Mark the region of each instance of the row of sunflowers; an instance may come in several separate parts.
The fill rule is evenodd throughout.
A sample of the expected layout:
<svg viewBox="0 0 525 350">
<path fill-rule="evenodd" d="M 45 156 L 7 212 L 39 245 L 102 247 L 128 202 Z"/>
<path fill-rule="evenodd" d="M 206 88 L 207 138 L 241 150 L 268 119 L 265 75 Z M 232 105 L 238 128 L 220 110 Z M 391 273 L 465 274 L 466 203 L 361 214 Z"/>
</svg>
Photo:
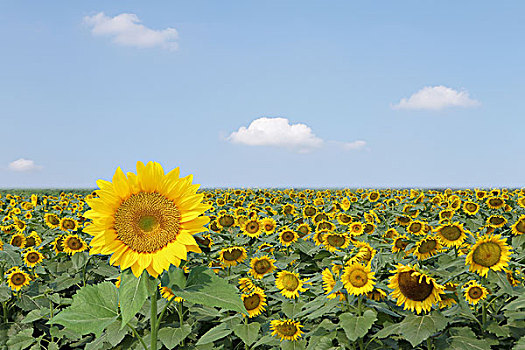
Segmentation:
<svg viewBox="0 0 525 350">
<path fill-rule="evenodd" d="M 198 191 L 191 177 L 179 178 L 178 168 L 166 174 L 158 163 L 138 164 L 136 174 L 117 171 L 111 182 L 99 180 L 97 191 L 28 194 L 4 193 L 0 199 L 0 272 L 3 277 L 0 289 L 3 316 L 1 345 L 9 349 L 68 348 L 105 349 L 179 348 L 190 349 L 439 349 L 525 349 L 525 295 L 524 291 L 525 189 L 426 190 L 408 189 L 215 189 Z M 96 316 L 99 325 L 90 325 Z"/>
</svg>

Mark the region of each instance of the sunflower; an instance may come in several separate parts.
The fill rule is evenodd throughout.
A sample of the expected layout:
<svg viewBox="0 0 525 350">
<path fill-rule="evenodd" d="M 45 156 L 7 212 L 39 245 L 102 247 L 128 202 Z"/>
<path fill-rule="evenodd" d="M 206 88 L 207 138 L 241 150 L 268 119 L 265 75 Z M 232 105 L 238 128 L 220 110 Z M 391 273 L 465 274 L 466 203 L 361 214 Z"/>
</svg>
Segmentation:
<svg viewBox="0 0 525 350">
<path fill-rule="evenodd" d="M 226 213 L 225 213 L 221 215 L 220 214 L 216 221 L 219 226 L 223 228 L 229 228 L 235 225 L 235 218 L 233 215 Z"/>
<path fill-rule="evenodd" d="M 257 250 L 262 252 L 269 253 L 273 253 L 273 252 L 275 249 L 273 245 L 266 243 L 261 243 L 257 248 Z"/>
<path fill-rule="evenodd" d="M 376 226 L 375 224 L 371 222 L 368 222 L 364 224 L 363 228 L 363 232 L 366 234 L 372 234 L 375 230 Z"/>
<path fill-rule="evenodd" d="M 324 236 L 322 244 L 326 247 L 325 248 L 331 252 L 335 252 L 337 250 L 341 250 L 347 248 L 350 244 L 350 237 L 348 234 L 344 233 L 329 232 Z"/>
<path fill-rule="evenodd" d="M 307 288 L 303 288 L 304 281 L 301 280 L 298 273 L 291 272 L 285 271 L 280 271 L 277 275 L 275 282 L 277 288 L 281 290 L 281 294 L 288 298 L 294 299 L 299 296 L 299 292 L 303 292 L 307 290 Z"/>
<path fill-rule="evenodd" d="M 320 213 L 315 214 L 313 218 L 313 220 L 316 225 L 322 221 L 328 221 L 330 218 L 328 214 L 323 212 L 318 212 Z"/>
<path fill-rule="evenodd" d="M 42 243 L 42 239 L 41 238 L 37 233 L 36 231 L 33 231 L 30 235 L 26 237 L 26 243 L 25 247 L 31 247 L 40 245 Z"/>
<path fill-rule="evenodd" d="M 490 209 L 499 209 L 504 207 L 505 206 L 505 202 L 504 199 L 496 196 L 491 196 L 487 198 L 485 202 Z"/>
<path fill-rule="evenodd" d="M 277 225 L 276 221 L 272 218 L 266 217 L 267 218 L 263 218 L 260 223 L 264 232 L 268 235 L 272 234 L 274 232 Z"/>
<path fill-rule="evenodd" d="M 8 271 L 7 277 L 8 285 L 13 291 L 18 291 L 23 287 L 29 285 L 30 281 L 30 276 L 19 268 L 20 267 L 14 267 Z"/>
<path fill-rule="evenodd" d="M 358 236 L 364 233 L 364 227 L 363 223 L 359 222 L 352 222 L 349 226 L 349 234 L 353 236 Z"/>
<path fill-rule="evenodd" d="M 63 245 L 64 235 L 58 235 L 52 243 L 53 247 L 53 249 L 57 255 L 58 254 L 64 251 Z"/>
<path fill-rule="evenodd" d="M 499 228 L 504 226 L 507 222 L 506 218 L 500 215 L 490 215 L 492 216 L 488 217 L 486 221 L 487 225 L 493 228 Z"/>
<path fill-rule="evenodd" d="M 332 292 L 336 284 L 336 282 L 334 276 L 330 270 L 330 269 L 327 268 L 323 270 L 322 274 L 323 288 L 325 291 L 326 297 L 329 299 L 333 299 L 339 296 L 339 298 L 341 301 L 345 299 L 345 297 L 343 293 L 342 292 L 338 292 L 334 293 Z"/>
<path fill-rule="evenodd" d="M 249 314 L 248 318 L 254 317 L 260 314 L 265 310 L 265 306 L 267 305 L 266 300 L 266 296 L 263 290 L 259 288 L 254 288 L 250 293 L 246 294 L 242 294 L 242 300 L 245 307 Z"/>
<path fill-rule="evenodd" d="M 383 235 L 384 238 L 393 239 L 399 235 L 399 234 L 395 228 L 389 228 Z"/>
<path fill-rule="evenodd" d="M 424 233 L 424 229 L 426 224 L 424 222 L 417 220 L 412 220 L 408 225 L 406 229 L 408 233 L 410 233 L 416 235 L 423 235 Z"/>
<path fill-rule="evenodd" d="M 292 215 L 294 214 L 296 210 L 294 205 L 287 203 L 282 206 L 282 211 L 284 215 Z"/>
<path fill-rule="evenodd" d="M 345 267 L 341 276 L 341 280 L 345 288 L 349 294 L 354 295 L 358 295 L 365 294 L 372 291 L 374 287 L 375 283 L 374 278 L 374 272 L 371 272 L 370 266 L 357 263 L 355 263 Z"/>
<path fill-rule="evenodd" d="M 386 299 L 387 295 L 387 293 L 383 290 L 378 288 L 374 288 L 371 292 L 369 292 L 366 294 L 367 298 L 372 299 L 370 300 L 378 301 L 378 302 L 383 300 Z"/>
<path fill-rule="evenodd" d="M 163 298 L 168 300 L 169 301 L 175 297 L 174 301 L 176 302 L 180 302 L 184 301 L 184 299 L 180 297 L 176 297 L 172 290 L 168 287 L 164 287 L 159 284 L 158 286 L 159 290 L 160 293 Z"/>
<path fill-rule="evenodd" d="M 275 270 L 275 265 L 273 264 L 277 261 L 275 259 L 271 258 L 267 255 L 259 257 L 252 257 L 250 264 L 251 268 L 248 272 L 256 279 L 262 279 L 265 275 L 270 273 Z"/>
<path fill-rule="evenodd" d="M 242 226 L 242 233 L 250 237 L 258 237 L 262 232 L 262 227 L 261 223 L 258 218 L 255 216 L 250 219 L 244 222 Z"/>
<path fill-rule="evenodd" d="M 484 300 L 487 296 L 488 294 L 488 290 L 484 287 L 476 282 L 475 280 L 470 280 L 472 281 L 467 282 L 464 287 L 464 296 L 467 301 L 472 305 L 476 305 L 480 300 Z"/>
<path fill-rule="evenodd" d="M 345 226 L 350 224 L 353 220 L 353 218 L 349 215 L 345 213 L 340 213 L 336 216 L 338 223 Z"/>
<path fill-rule="evenodd" d="M 408 237 L 405 235 L 401 235 L 396 237 L 395 237 L 392 243 L 392 247 L 391 249 L 393 253 L 396 253 L 401 251 L 405 251 L 405 250 L 409 243 Z"/>
<path fill-rule="evenodd" d="M 245 247 L 236 246 L 224 248 L 219 252 L 219 260 L 225 267 L 235 266 L 239 263 L 243 261 L 247 258 L 247 253 Z"/>
<path fill-rule="evenodd" d="M 302 326 L 303 327 L 299 321 L 294 321 L 290 319 L 284 320 L 272 320 L 270 323 L 270 328 L 272 331 L 271 335 L 275 337 L 275 335 L 280 337 L 280 341 L 287 340 L 291 341 L 295 341 L 302 336 L 303 332 L 301 330 Z"/>
<path fill-rule="evenodd" d="M 352 264 L 358 262 L 369 264 L 376 253 L 376 250 L 371 246 L 368 243 L 364 242 L 356 241 L 355 243 L 354 241 L 354 246 L 358 249 L 357 254 L 351 259 L 346 263 L 348 264 Z"/>
<path fill-rule="evenodd" d="M 78 223 L 75 219 L 71 218 L 65 217 L 60 220 L 59 229 L 63 231 L 74 231 L 76 230 L 78 226 Z"/>
<path fill-rule="evenodd" d="M 298 240 L 298 234 L 287 226 L 286 226 L 281 229 L 281 230 L 279 234 L 279 240 L 282 245 L 287 246 Z"/>
<path fill-rule="evenodd" d="M 517 200 L 517 204 L 521 207 L 525 208 L 525 196 L 519 196 Z"/>
<path fill-rule="evenodd" d="M 479 204 L 469 201 L 467 201 L 463 203 L 463 211 L 468 215 L 476 215 L 480 208 Z"/>
<path fill-rule="evenodd" d="M 412 221 L 410 217 L 406 216 L 398 216 L 400 217 L 396 217 L 396 224 L 402 226 L 407 226 Z"/>
<path fill-rule="evenodd" d="M 24 257 L 24 262 L 28 267 L 32 268 L 38 264 L 43 261 L 44 257 L 40 252 L 32 248 L 29 248 L 24 254 L 23 259 Z"/>
<path fill-rule="evenodd" d="M 335 225 L 329 221 L 323 220 L 316 225 L 316 231 L 325 230 L 327 230 L 331 231 L 335 229 Z"/>
<path fill-rule="evenodd" d="M 517 235 L 521 235 L 525 233 L 525 215 L 521 215 L 511 227 L 512 231 L 513 234 Z"/>
<path fill-rule="evenodd" d="M 88 246 L 86 242 L 81 238 L 77 235 L 70 234 L 66 236 L 65 236 L 62 243 L 63 251 L 70 255 L 87 250 Z"/>
<path fill-rule="evenodd" d="M 395 303 L 399 306 L 404 305 L 404 310 L 408 309 L 414 311 L 418 314 L 424 311 L 429 311 L 433 305 L 441 300 L 441 296 L 445 287 L 436 283 L 435 279 L 423 273 L 416 271 L 411 265 L 406 266 L 398 264 L 393 276 L 390 277 L 388 287 L 394 290 L 389 294 L 398 301 Z"/>
<path fill-rule="evenodd" d="M 198 243 L 207 248 L 210 248 L 214 243 L 214 242 L 210 234 L 205 234 L 201 236 L 203 237 L 195 236 L 194 237 L 197 242 Z"/>
<path fill-rule="evenodd" d="M 311 228 L 309 224 L 305 223 L 303 223 L 298 226 L 297 226 L 296 230 L 300 238 L 307 239 L 303 237 L 305 237 L 311 232 Z"/>
<path fill-rule="evenodd" d="M 465 265 L 469 265 L 469 271 L 474 272 L 482 276 L 486 276 L 489 270 L 499 271 L 506 267 L 509 261 L 511 247 L 506 244 L 506 239 L 502 239 L 501 235 L 485 235 L 480 237 L 472 247 L 470 251 L 467 255 Z"/>
<path fill-rule="evenodd" d="M 413 254 L 420 260 L 424 260 L 436 254 L 443 248 L 438 238 L 434 236 L 428 236 L 417 242 Z"/>
<path fill-rule="evenodd" d="M 314 206 L 308 205 L 303 208 L 303 214 L 304 218 L 311 218 L 315 216 L 317 212 L 317 210 Z"/>
<path fill-rule="evenodd" d="M 465 230 L 462 223 L 455 222 L 453 223 L 446 223 L 438 227 L 434 230 L 437 234 L 440 240 L 445 246 L 450 247 L 454 246 L 459 248 L 462 244 L 466 238 Z"/>
<path fill-rule="evenodd" d="M 238 282 L 239 286 L 239 288 L 243 293 L 248 294 L 252 292 L 255 288 L 257 288 L 253 282 L 250 278 L 240 278 Z"/>
<path fill-rule="evenodd" d="M 24 234 L 20 233 L 13 234 L 10 240 L 10 244 L 17 247 L 22 248 L 24 248 L 26 243 L 26 238 Z"/>
<path fill-rule="evenodd" d="M 179 178 L 179 168 L 166 174 L 159 163 L 150 162 L 146 165 L 137 161 L 137 175 L 130 173 L 126 176 L 120 168 L 117 169 L 111 183 L 100 179 L 97 183 L 101 189 L 96 192 L 99 197 L 86 202 L 91 208 L 83 216 L 93 220 L 93 224 L 83 230 L 95 237 L 91 240 L 91 254 L 112 254 L 110 263 L 119 266 L 123 270 L 130 267 L 135 276 L 140 276 L 145 269 L 155 278 L 172 265 L 179 266 L 181 260 L 187 260 L 187 252 L 201 252 L 192 234 L 206 231 L 205 225 L 209 222 L 209 217 L 201 216 L 210 206 L 202 203 L 203 193 L 196 194 L 198 185 L 191 185 L 192 177 Z"/>
<path fill-rule="evenodd" d="M 453 304 L 457 304 L 457 302 L 454 298 L 449 295 L 445 294 L 441 295 L 441 301 L 438 302 L 439 308 L 441 309 L 452 306 Z M 444 284 L 445 290 L 443 291 L 448 292 L 454 292 L 454 295 L 458 295 L 455 293 L 458 285 L 451 282 L 448 282 Z"/>
</svg>

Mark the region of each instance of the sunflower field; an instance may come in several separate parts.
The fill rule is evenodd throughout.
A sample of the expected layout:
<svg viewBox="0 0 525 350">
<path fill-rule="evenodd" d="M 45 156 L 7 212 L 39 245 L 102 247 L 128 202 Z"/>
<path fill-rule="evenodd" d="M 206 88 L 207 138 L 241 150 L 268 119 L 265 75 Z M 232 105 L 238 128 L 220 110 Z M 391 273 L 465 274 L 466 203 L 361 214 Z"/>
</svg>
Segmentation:
<svg viewBox="0 0 525 350">
<path fill-rule="evenodd" d="M 320 350 L 337 349 L 525 349 L 525 290 L 524 286 L 525 236 L 525 189 L 422 190 L 414 189 L 221 189 L 199 190 L 190 177 L 179 178 L 178 168 L 166 174 L 158 163 L 137 164 L 137 174 L 117 170 L 111 182 L 99 180 L 95 191 L 2 192 L 0 198 L 0 296 L 1 310 L 0 349 L 295 349 Z"/>
</svg>

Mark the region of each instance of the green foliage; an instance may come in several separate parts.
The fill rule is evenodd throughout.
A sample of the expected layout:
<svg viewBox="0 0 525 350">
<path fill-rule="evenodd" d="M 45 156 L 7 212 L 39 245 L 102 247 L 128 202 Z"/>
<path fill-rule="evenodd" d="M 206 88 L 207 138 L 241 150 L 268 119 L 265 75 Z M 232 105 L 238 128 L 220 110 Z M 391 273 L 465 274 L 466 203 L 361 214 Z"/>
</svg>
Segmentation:
<svg viewBox="0 0 525 350">
<path fill-rule="evenodd" d="M 142 307 L 147 299 L 154 291 L 156 292 L 157 283 L 156 279 L 152 278 L 145 270 L 137 279 L 132 272 L 130 268 L 121 273 L 121 283 L 118 292 L 118 299 L 120 303 L 120 309 L 122 318 L 121 321 L 121 330 Z"/>
<path fill-rule="evenodd" d="M 340 321 L 346 335 L 350 341 L 354 341 L 366 335 L 368 331 L 373 325 L 377 318 L 377 313 L 372 310 L 366 310 L 362 316 L 356 316 L 350 313 L 344 313 L 339 316 Z"/>
</svg>

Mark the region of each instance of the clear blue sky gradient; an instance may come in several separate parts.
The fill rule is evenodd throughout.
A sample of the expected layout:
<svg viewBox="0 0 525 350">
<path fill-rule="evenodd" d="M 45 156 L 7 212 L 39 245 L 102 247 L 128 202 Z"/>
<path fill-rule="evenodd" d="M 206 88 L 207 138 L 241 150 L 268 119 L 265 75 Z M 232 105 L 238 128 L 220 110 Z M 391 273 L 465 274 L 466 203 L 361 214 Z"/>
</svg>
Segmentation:
<svg viewBox="0 0 525 350">
<path fill-rule="evenodd" d="M 491 186 L 522 187 L 525 183 L 525 106 L 525 21 L 525 1 L 384 1 L 362 2 L 336 1 L 110 1 L 106 1 L 64 2 L 4 1 L 0 3 L 0 112 L 2 143 L 0 155 L 0 187 L 94 187 L 97 178 L 110 179 L 118 165 L 125 171 L 134 171 L 136 161 L 158 160 L 167 171 L 180 165 L 182 174 L 194 174 L 195 181 L 205 187 L 285 187 L 458 187 Z M 305 123 L 322 140 L 348 142 L 365 139 L 367 146 L 363 151 L 345 151 L 332 144 L 303 155 L 274 147 L 252 147 L 226 142 L 226 136 L 262 116 L 287 118 L 293 123 Z M 115 45 L 109 38 L 93 36 L 82 18 L 100 12 L 112 17 L 122 13 L 135 13 L 145 26 L 157 30 L 173 27 L 180 33 L 176 52 L 155 48 L 142 49 Z M 475 108 L 450 108 L 438 111 L 393 110 L 391 106 L 424 87 L 439 85 L 466 91 L 482 104 Z M 7 165 L 18 158 L 31 159 L 43 169 L 21 174 L 7 169 Z"/>
</svg>

